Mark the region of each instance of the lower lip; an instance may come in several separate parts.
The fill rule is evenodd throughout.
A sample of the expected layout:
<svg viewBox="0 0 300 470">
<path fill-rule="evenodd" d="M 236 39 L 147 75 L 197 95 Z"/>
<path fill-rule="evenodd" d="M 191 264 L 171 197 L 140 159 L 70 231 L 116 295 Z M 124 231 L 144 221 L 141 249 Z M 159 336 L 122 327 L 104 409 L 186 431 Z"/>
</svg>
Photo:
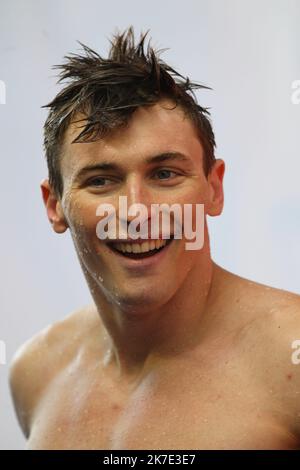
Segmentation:
<svg viewBox="0 0 300 470">
<path fill-rule="evenodd" d="M 170 247 L 173 245 L 174 239 L 166 245 L 163 249 L 158 252 L 150 257 L 138 259 L 128 258 L 120 254 L 116 251 L 109 248 L 110 252 L 116 255 L 119 263 L 128 268 L 132 268 L 141 269 L 155 266 L 157 264 L 161 263 L 161 262 L 169 251 Z"/>
</svg>

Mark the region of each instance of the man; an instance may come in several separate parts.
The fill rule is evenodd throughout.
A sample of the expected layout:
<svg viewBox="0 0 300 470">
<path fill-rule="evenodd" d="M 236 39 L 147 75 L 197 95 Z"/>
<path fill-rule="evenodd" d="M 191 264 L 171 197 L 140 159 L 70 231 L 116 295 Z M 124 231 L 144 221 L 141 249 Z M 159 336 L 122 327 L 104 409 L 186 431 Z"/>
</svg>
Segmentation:
<svg viewBox="0 0 300 470">
<path fill-rule="evenodd" d="M 84 46 L 85 55 L 70 55 L 62 68 L 61 79 L 69 79 L 67 85 L 48 106 L 50 110 L 45 126 L 45 145 L 49 175 L 40 185 L 49 220 L 55 232 L 62 233 L 69 229 L 94 302 L 41 331 L 19 349 L 13 359 L 10 370 L 10 384 L 16 412 L 30 449 L 296 449 L 300 442 L 300 365 L 292 358 L 295 342 L 300 336 L 300 296 L 253 282 L 226 271 L 211 259 L 206 217 L 220 215 L 223 208 L 223 191 L 224 161 L 214 156 L 214 135 L 205 109 L 196 104 L 191 92 L 197 85 L 186 80 L 157 57 L 153 49 L 144 50 L 145 34 L 135 46 L 133 29 L 114 36 L 108 60 Z M 97 234 L 99 204 L 109 204 L 116 208 L 116 218 L 120 219 L 120 196 L 126 196 L 128 205 L 143 204 L 147 209 L 146 224 L 151 225 L 152 204 L 204 205 L 204 242 L 200 250 L 186 250 L 186 237 L 174 238 L 175 218 L 172 221 L 169 240 L 164 241 L 161 226 L 157 237 L 135 241 L 134 237 L 101 239 Z M 133 222 L 132 213 L 125 223 Z"/>
</svg>

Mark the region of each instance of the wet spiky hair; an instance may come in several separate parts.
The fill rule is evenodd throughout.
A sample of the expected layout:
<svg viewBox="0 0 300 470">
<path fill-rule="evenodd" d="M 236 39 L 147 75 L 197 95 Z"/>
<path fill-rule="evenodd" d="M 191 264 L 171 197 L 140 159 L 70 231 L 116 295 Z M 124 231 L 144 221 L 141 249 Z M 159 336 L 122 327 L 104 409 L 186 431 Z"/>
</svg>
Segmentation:
<svg viewBox="0 0 300 470">
<path fill-rule="evenodd" d="M 185 78 L 164 62 L 158 57 L 161 50 L 155 51 L 148 42 L 147 52 L 144 51 L 144 43 L 148 32 L 141 33 L 139 42 L 135 46 L 133 26 L 130 26 L 126 31 L 113 35 L 108 58 L 104 58 L 87 46 L 78 41 L 83 49 L 84 54 L 71 54 L 64 57 L 67 61 L 61 65 L 54 65 L 53 68 L 61 69 L 58 82 L 67 81 L 67 85 L 62 89 L 52 101 L 41 107 L 50 108 L 49 113 L 44 125 L 44 147 L 47 161 L 49 176 L 49 181 L 57 196 L 61 197 L 63 192 L 63 183 L 60 170 L 60 154 L 64 134 L 71 122 L 80 122 L 72 119 L 79 113 L 83 113 L 85 117 L 85 124 L 82 131 L 72 142 L 92 142 L 105 136 L 115 129 L 126 126 L 136 108 L 155 104 L 164 97 L 170 98 L 176 105 L 180 105 L 196 126 L 200 140 L 204 149 L 204 171 L 207 176 L 215 159 L 214 153 L 215 141 L 214 134 L 209 119 L 209 111 L 198 104 L 193 89 L 210 87 L 190 82 L 189 77 Z"/>
</svg>

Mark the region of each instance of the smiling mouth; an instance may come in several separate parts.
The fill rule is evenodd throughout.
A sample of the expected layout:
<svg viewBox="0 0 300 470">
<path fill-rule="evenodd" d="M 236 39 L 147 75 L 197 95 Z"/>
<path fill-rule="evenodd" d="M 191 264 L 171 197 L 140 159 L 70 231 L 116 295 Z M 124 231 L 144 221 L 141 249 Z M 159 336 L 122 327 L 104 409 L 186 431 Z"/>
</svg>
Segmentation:
<svg viewBox="0 0 300 470">
<path fill-rule="evenodd" d="M 127 258 L 136 259 L 142 259 L 154 256 L 158 253 L 164 250 L 172 241 L 175 237 L 171 237 L 170 239 L 159 240 L 158 243 L 159 247 L 157 247 L 157 241 L 152 241 L 152 243 L 146 242 L 141 244 L 129 243 L 109 243 L 108 246 L 110 249 L 119 255 Z"/>
</svg>

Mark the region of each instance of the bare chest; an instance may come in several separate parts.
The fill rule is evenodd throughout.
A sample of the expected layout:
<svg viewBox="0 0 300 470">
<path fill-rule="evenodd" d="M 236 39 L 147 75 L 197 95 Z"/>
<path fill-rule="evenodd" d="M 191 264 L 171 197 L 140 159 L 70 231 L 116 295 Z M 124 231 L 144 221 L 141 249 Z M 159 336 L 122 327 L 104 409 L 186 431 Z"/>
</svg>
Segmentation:
<svg viewBox="0 0 300 470">
<path fill-rule="evenodd" d="M 230 370 L 222 368 L 210 369 L 210 374 L 185 363 L 157 372 L 153 372 L 137 387 L 128 394 L 128 389 L 120 387 L 108 380 L 99 380 L 91 374 L 73 375 L 65 372 L 54 382 L 41 402 L 36 412 L 27 449 L 221 449 L 279 449 L 292 448 L 294 444 L 281 422 L 273 411 L 272 398 L 249 379 Z"/>
</svg>

